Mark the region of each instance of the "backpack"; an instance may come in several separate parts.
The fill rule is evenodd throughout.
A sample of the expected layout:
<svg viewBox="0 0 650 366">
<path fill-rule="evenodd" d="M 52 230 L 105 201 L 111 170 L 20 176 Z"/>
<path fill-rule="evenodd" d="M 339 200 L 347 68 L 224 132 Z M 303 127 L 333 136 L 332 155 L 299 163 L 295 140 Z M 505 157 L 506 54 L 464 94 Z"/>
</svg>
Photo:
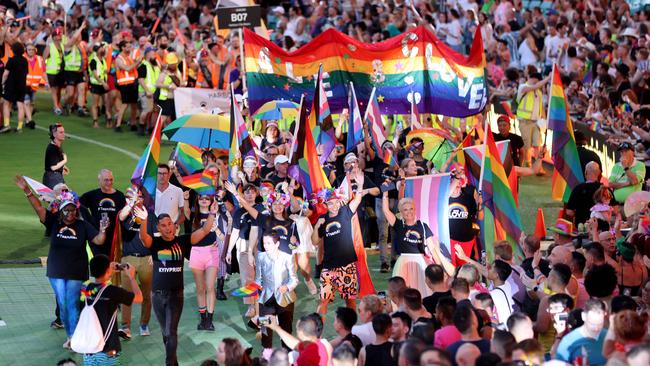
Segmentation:
<svg viewBox="0 0 650 366">
<path fill-rule="evenodd" d="M 83 354 L 90 354 L 102 352 L 105 346 L 106 341 L 112 330 L 116 322 L 117 310 L 114 312 L 105 334 L 102 329 L 101 325 L 94 307 L 104 291 L 109 286 L 104 286 L 97 294 L 92 304 L 88 305 L 88 299 L 85 300 L 85 306 L 81 312 L 79 318 L 78 323 L 71 339 L 70 344 L 73 351 Z"/>
</svg>

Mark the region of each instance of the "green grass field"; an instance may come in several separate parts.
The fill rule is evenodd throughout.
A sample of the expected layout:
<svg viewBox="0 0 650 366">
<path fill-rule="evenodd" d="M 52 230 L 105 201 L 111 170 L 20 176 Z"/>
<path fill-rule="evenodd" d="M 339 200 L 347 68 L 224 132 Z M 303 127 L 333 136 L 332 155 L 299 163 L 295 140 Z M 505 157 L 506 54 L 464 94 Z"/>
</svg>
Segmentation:
<svg viewBox="0 0 650 366">
<path fill-rule="evenodd" d="M 33 266 L 5 266 L 0 266 L 0 318 L 8 324 L 0 329 L 0 358 L 9 364 L 32 365 L 55 364 L 57 360 L 71 356 L 80 362 L 80 357 L 60 348 L 66 337 L 63 331 L 54 331 L 48 328 L 53 312 L 53 297 L 43 269 Z M 43 236 L 44 230 L 21 191 L 13 183 L 13 175 L 23 174 L 40 181 L 43 173 L 43 157 L 48 138 L 46 130 L 36 129 L 17 134 L 0 135 L 0 147 L 3 153 L 0 163 L 0 261 L 33 259 L 47 255 L 48 243 Z M 181 365 L 198 365 L 201 360 L 213 357 L 219 340 L 224 337 L 236 337 L 246 344 L 254 346 L 257 355 L 260 347 L 254 332 L 246 328 L 242 315 L 245 310 L 240 301 L 231 299 L 217 304 L 215 319 L 216 333 L 196 332 L 196 305 L 194 282 L 188 269 L 185 274 L 185 307 L 179 329 L 179 357 Z M 66 180 L 71 189 L 81 193 L 97 187 L 97 172 L 102 168 L 112 169 L 117 188 L 123 190 L 129 185 L 129 179 L 136 162 L 135 158 L 102 146 L 72 138 L 65 141 L 63 147 L 68 156 L 70 172 Z M 35 115 L 35 120 L 41 128 L 58 121 L 63 122 L 68 133 L 123 149 L 139 156 L 148 141 L 129 132 L 118 134 L 104 128 L 93 129 L 89 118 L 70 117 L 56 117 L 51 112 L 49 94 L 39 93 L 37 101 L 40 112 Z M 550 201 L 550 176 L 540 178 L 534 177 L 523 179 L 520 190 L 520 213 L 525 228 L 529 233 L 534 227 L 537 208 L 543 206 L 548 226 L 554 221 L 559 205 Z M 165 362 L 160 332 L 154 316 L 150 323 L 153 336 L 146 338 L 135 336 L 133 340 L 123 343 L 123 364 L 159 365 Z M 305 287 L 301 285 L 297 288 L 298 298 L 295 318 L 315 310 L 317 299 L 309 295 Z M 378 255 L 370 253 L 369 265 L 374 283 L 378 289 L 384 289 L 389 274 L 379 274 Z M 335 335 L 331 325 L 335 308 L 344 304 L 338 299 L 329 309 L 325 337 L 330 338 Z M 161 155 L 164 161 L 172 149 L 172 143 L 164 143 Z M 228 292 L 239 286 L 236 274 L 227 284 Z M 134 308 L 134 323 L 138 323 L 139 305 Z"/>
</svg>

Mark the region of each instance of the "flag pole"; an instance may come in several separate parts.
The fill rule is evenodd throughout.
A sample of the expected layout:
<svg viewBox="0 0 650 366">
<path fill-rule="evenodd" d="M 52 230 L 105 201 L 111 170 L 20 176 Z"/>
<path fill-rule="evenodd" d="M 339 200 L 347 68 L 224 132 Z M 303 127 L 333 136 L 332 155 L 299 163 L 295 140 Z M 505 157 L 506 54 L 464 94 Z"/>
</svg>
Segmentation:
<svg viewBox="0 0 650 366">
<path fill-rule="evenodd" d="M 482 193 L 482 184 L 484 176 L 485 166 L 485 161 L 487 153 L 488 146 L 487 145 L 487 134 L 492 133 L 491 128 L 489 121 L 490 117 L 489 111 L 485 119 L 484 128 L 484 135 L 485 133 L 483 144 L 483 153 L 482 157 L 480 174 L 479 183 L 477 188 L 480 194 Z"/>
<path fill-rule="evenodd" d="M 302 111 L 302 107 L 304 100 L 304 95 L 301 95 L 301 99 L 300 101 L 298 118 L 295 122 L 294 130 L 293 139 L 290 150 L 290 154 L 288 159 L 291 164 L 292 160 L 297 140 L 297 135 L 299 131 L 299 129 Z"/>
<path fill-rule="evenodd" d="M 549 119 L 551 107 L 552 89 L 554 77 L 555 75 L 556 63 L 553 63 L 553 65 L 551 73 L 551 77 L 549 81 L 550 83 L 548 98 L 548 102 L 546 118 L 547 123 L 545 132 L 544 137 L 544 143 L 543 145 L 545 149 L 546 147 L 546 139 L 548 131 L 549 127 L 550 129 Z"/>
<path fill-rule="evenodd" d="M 376 87 L 373 87 L 372 91 L 367 103 L 366 108 L 362 122 L 363 125 L 367 125 L 367 119 L 371 102 L 374 97 L 376 89 Z M 369 125 L 368 128 L 368 134 L 371 134 L 370 127 Z M 369 137 L 372 138 L 372 136 L 365 136 L 365 138 Z M 364 131 L 365 133 L 365 128 Z"/>
<path fill-rule="evenodd" d="M 247 82 L 245 69 L 244 54 L 244 47 L 243 28 L 239 28 L 240 50 L 240 74 L 242 77 L 242 92 L 247 89 Z"/>
</svg>

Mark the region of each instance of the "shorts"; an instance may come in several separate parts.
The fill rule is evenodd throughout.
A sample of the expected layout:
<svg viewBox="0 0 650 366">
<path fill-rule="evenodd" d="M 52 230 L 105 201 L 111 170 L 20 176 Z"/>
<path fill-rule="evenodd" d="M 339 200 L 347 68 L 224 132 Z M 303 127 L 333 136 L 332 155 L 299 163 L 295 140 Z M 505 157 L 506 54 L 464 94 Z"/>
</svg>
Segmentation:
<svg viewBox="0 0 650 366">
<path fill-rule="evenodd" d="M 48 82 L 51 88 L 52 87 L 62 87 L 66 84 L 65 83 L 63 75 L 63 72 L 59 72 L 58 74 L 47 74 Z"/>
<path fill-rule="evenodd" d="M 522 139 L 523 139 L 525 149 L 532 147 L 538 147 L 542 145 L 541 138 L 541 132 L 540 128 L 536 122 L 531 120 L 519 119 L 519 127 Z"/>
<path fill-rule="evenodd" d="M 108 91 L 101 85 L 99 85 L 89 84 L 89 87 L 91 94 L 99 95 L 103 95 L 107 93 Z"/>
<path fill-rule="evenodd" d="M 9 86 L 2 91 L 3 99 L 10 103 L 23 102 L 25 98 L 26 86 L 17 89 L 13 86 Z"/>
<path fill-rule="evenodd" d="M 358 293 L 358 275 L 356 261 L 342 267 L 337 267 L 329 269 L 322 269 L 320 276 L 320 299 L 325 300 L 329 303 L 334 302 L 336 290 L 338 291 L 342 299 L 347 300 L 356 298 Z"/>
<path fill-rule="evenodd" d="M 466 242 L 457 241 L 450 238 L 450 248 L 452 252 L 452 264 L 456 267 L 460 266 L 466 263 L 466 262 L 459 259 L 456 254 L 455 245 L 457 244 L 461 246 L 465 255 L 476 260 L 478 256 L 476 238 L 471 240 Z"/>
<path fill-rule="evenodd" d="M 175 118 L 175 108 L 174 99 L 168 99 L 166 100 L 161 100 L 160 99 L 159 104 L 162 109 L 162 115 L 165 116 L 170 117 L 173 121 Z"/>
<path fill-rule="evenodd" d="M 25 93 L 24 102 L 26 103 L 30 103 L 34 102 L 35 91 L 33 89 L 29 88 L 28 87 Z"/>
<path fill-rule="evenodd" d="M 208 246 L 193 246 L 191 249 L 189 264 L 191 269 L 201 270 L 205 270 L 210 267 L 218 268 L 219 263 L 218 246 L 214 245 Z"/>
<path fill-rule="evenodd" d="M 134 104 L 138 103 L 138 87 L 136 83 L 134 83 L 123 85 L 118 85 L 118 89 L 120 93 L 122 103 L 127 104 Z"/>
<path fill-rule="evenodd" d="M 151 96 L 147 96 L 143 93 L 139 93 L 139 100 L 141 111 L 142 109 L 141 113 L 145 113 L 149 112 L 153 110 L 153 97 Z"/>
<path fill-rule="evenodd" d="M 66 86 L 76 86 L 84 82 L 83 74 L 82 72 L 70 71 L 63 71 L 63 76 L 65 83 Z"/>
</svg>

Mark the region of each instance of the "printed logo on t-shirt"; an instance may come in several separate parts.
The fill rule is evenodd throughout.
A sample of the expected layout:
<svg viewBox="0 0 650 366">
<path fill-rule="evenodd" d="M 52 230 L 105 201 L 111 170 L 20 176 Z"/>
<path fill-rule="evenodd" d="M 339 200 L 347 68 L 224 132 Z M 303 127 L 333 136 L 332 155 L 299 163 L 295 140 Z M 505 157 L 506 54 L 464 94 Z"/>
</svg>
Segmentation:
<svg viewBox="0 0 650 366">
<path fill-rule="evenodd" d="M 116 205 L 113 199 L 107 197 L 100 200 L 98 207 L 98 211 L 100 211 L 107 212 L 105 211 L 115 212 L 116 210 Z"/>
<path fill-rule="evenodd" d="M 282 237 L 283 235 L 285 238 L 289 235 L 288 234 L 287 228 L 281 225 L 277 225 L 271 228 L 272 231 L 276 231 L 278 234 L 278 235 Z"/>
<path fill-rule="evenodd" d="M 329 237 L 340 234 L 341 230 L 341 226 L 339 222 L 337 221 L 333 221 L 326 225 L 325 230 L 325 237 Z"/>
<path fill-rule="evenodd" d="M 403 239 L 407 242 L 415 244 L 419 244 L 422 240 L 422 236 L 421 235 L 418 231 L 414 230 L 407 230 Z"/>
<path fill-rule="evenodd" d="M 76 231 L 72 228 L 67 226 L 64 226 L 60 228 L 58 233 L 57 234 L 57 238 L 69 240 L 76 240 L 78 239 Z"/>
<path fill-rule="evenodd" d="M 449 205 L 449 218 L 452 219 L 467 219 L 469 215 L 469 214 L 468 210 L 466 206 L 459 203 L 453 203 Z"/>
<path fill-rule="evenodd" d="M 166 266 L 166 261 L 179 261 L 183 259 L 182 251 L 180 246 L 175 243 L 172 247 L 168 249 L 164 249 L 157 252 L 158 259 Z"/>
</svg>

